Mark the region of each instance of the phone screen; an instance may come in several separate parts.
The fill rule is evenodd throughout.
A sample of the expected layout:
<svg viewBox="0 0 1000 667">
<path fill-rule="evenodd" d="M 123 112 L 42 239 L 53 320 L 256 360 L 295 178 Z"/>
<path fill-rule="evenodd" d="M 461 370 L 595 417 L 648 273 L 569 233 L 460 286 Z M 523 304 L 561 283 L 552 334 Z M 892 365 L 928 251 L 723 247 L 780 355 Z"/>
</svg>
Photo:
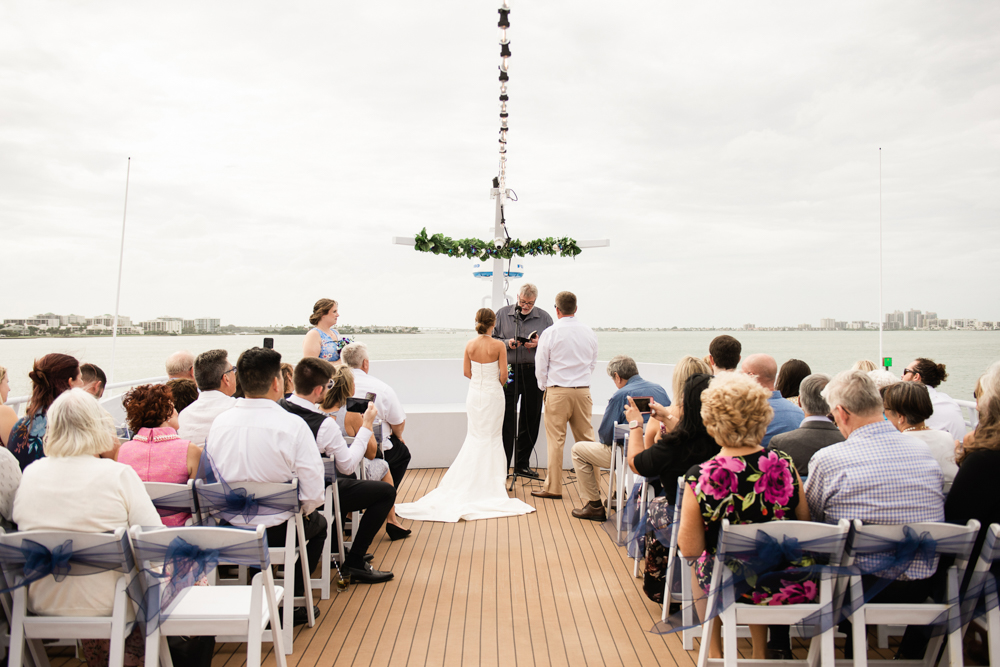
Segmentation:
<svg viewBox="0 0 1000 667">
<path fill-rule="evenodd" d="M 652 397 L 632 397 L 633 401 L 640 412 L 645 413 L 650 413 L 650 402 L 652 399 Z"/>
</svg>

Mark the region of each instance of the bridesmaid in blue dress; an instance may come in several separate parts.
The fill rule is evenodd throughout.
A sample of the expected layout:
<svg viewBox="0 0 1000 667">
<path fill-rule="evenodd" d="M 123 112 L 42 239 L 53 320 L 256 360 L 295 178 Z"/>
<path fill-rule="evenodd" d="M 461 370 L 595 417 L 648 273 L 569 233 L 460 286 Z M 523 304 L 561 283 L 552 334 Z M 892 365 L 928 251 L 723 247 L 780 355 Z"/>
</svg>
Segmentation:
<svg viewBox="0 0 1000 667">
<path fill-rule="evenodd" d="M 340 359 L 340 347 L 338 343 L 341 339 L 339 332 L 333 328 L 337 323 L 339 315 L 337 301 L 323 298 L 317 301 L 314 306 L 314 310 L 308 321 L 315 327 L 306 334 L 303 346 L 303 357 L 317 357 L 334 363 Z"/>
</svg>

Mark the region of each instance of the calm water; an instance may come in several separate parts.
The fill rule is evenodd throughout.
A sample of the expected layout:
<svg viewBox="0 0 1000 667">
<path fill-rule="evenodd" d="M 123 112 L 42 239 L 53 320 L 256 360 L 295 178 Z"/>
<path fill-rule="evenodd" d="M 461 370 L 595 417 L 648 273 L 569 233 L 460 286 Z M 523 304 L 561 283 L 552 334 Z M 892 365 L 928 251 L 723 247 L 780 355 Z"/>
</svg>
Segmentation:
<svg viewBox="0 0 1000 667">
<path fill-rule="evenodd" d="M 955 398 L 971 400 L 975 381 L 991 362 L 1000 359 L 1000 332 L 951 331 L 931 332 L 904 332 L 884 333 L 884 354 L 893 358 L 892 371 L 898 375 L 915 357 L 924 356 L 946 365 L 950 377 L 940 388 Z M 850 367 L 859 358 L 878 360 L 878 332 L 752 332 L 733 332 L 743 345 L 743 356 L 760 352 L 772 354 L 780 364 L 790 358 L 804 359 L 815 372 L 835 373 Z M 262 343 L 263 336 L 228 336 L 130 337 L 117 339 L 114 378 L 119 381 L 164 375 L 164 359 L 178 349 L 187 349 L 196 354 L 210 349 L 221 348 L 228 350 L 232 361 L 245 349 Z M 111 374 L 111 338 L 0 339 L 0 365 L 8 367 L 11 383 L 11 397 L 28 394 L 31 381 L 26 378 L 34 359 L 50 352 L 62 352 L 96 364 Z M 617 354 L 627 354 L 640 361 L 670 363 L 687 354 L 703 356 L 716 332 L 681 331 L 677 332 L 599 332 L 600 358 L 606 360 Z M 467 333 L 388 334 L 359 336 L 369 347 L 373 359 L 458 358 L 472 333 Z M 275 348 L 292 364 L 301 357 L 302 336 L 275 336 Z"/>
</svg>

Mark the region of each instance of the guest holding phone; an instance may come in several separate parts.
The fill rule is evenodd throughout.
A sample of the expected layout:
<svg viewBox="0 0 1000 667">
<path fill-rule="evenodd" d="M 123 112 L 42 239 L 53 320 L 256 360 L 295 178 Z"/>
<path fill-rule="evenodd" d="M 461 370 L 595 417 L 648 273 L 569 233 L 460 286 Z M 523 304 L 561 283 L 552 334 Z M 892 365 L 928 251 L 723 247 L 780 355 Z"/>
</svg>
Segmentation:
<svg viewBox="0 0 1000 667">
<path fill-rule="evenodd" d="M 606 518 L 604 505 L 601 501 L 598 481 L 600 468 L 608 468 L 611 462 L 611 445 L 614 438 L 614 424 L 624 425 L 628 421 L 625 416 L 625 409 L 629 397 L 635 397 L 636 402 L 646 407 L 641 419 L 628 426 L 638 428 L 641 433 L 645 421 L 649 419 L 649 409 L 652 401 L 665 406 L 670 406 L 670 400 L 665 390 L 658 384 L 644 380 L 639 374 L 636 362 L 629 356 L 619 355 L 608 361 L 607 372 L 617 389 L 608 402 L 598 433 L 600 442 L 579 441 L 573 445 L 572 456 L 580 487 L 580 495 L 585 504 L 582 508 L 573 510 L 572 515 L 577 518 L 604 522 Z"/>
</svg>

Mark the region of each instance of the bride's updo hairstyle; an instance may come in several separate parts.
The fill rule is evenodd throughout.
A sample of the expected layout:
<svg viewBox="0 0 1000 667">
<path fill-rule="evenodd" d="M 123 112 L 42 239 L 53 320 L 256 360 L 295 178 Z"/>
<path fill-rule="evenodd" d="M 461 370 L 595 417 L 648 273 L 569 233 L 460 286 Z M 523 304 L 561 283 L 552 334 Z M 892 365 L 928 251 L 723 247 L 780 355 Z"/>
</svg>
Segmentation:
<svg viewBox="0 0 1000 667">
<path fill-rule="evenodd" d="M 478 334 L 486 334 L 496 321 L 496 317 L 494 311 L 488 308 L 480 308 L 476 314 L 476 330 Z"/>
<path fill-rule="evenodd" d="M 314 326 L 318 325 L 319 321 L 334 308 L 338 306 L 338 304 L 335 300 L 323 298 L 317 301 L 314 305 L 314 310 L 312 314 L 309 318 L 310 323 Z"/>
<path fill-rule="evenodd" d="M 345 365 L 335 366 L 335 370 L 331 378 L 333 385 L 324 398 L 320 405 L 322 409 L 327 411 L 331 410 L 336 406 L 343 406 L 346 402 L 347 398 L 354 395 L 355 385 L 352 369 Z"/>
</svg>

